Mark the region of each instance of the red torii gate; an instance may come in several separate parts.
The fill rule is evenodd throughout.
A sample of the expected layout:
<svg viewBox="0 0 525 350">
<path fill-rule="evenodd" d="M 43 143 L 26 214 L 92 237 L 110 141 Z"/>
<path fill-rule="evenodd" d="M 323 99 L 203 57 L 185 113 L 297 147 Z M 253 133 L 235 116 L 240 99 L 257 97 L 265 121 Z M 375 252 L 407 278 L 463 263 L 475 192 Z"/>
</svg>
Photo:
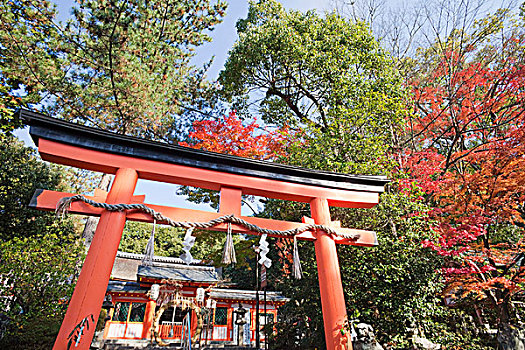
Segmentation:
<svg viewBox="0 0 525 350">
<path fill-rule="evenodd" d="M 52 162 L 116 175 L 109 193 L 98 191 L 89 199 L 110 204 L 130 203 L 144 203 L 145 196 L 135 196 L 134 191 L 138 178 L 176 184 L 193 186 L 220 191 L 220 208 L 218 213 L 147 204 L 151 208 L 176 221 L 205 222 L 227 214 L 232 214 L 260 227 L 275 230 L 293 229 L 305 225 L 300 223 L 241 216 L 241 195 L 252 195 L 310 203 L 312 219 L 305 220 L 334 227 L 338 232 L 357 234 L 360 238 L 352 240 L 330 235 L 322 231 L 301 233 L 297 238 L 314 241 L 315 247 L 327 349 L 348 349 L 347 343 L 341 331 L 347 318 L 336 247 L 335 243 L 368 246 L 377 245 L 376 234 L 370 231 L 342 228 L 330 218 L 329 206 L 356 208 L 371 208 L 379 202 L 379 195 L 388 181 L 385 177 L 373 176 L 357 176 L 311 170 L 268 162 L 258 161 L 144 140 L 69 123 L 26 110 L 20 110 L 20 117 L 31 126 L 30 133 L 38 147 L 42 159 Z M 75 202 L 71 205 L 70 212 L 101 217 L 53 349 L 65 350 L 75 327 L 90 315 L 97 317 L 100 311 L 126 220 L 154 222 L 149 215 L 131 210 L 120 212 L 111 212 L 90 206 L 82 202 Z M 43 210 L 55 210 L 58 201 L 73 194 L 39 189 L 32 199 L 31 206 Z M 76 346 L 80 349 L 88 349 L 94 332 L 93 326 L 87 329 Z M 251 233 L 241 226 L 232 224 L 234 232 Z M 212 229 L 226 231 L 227 225 L 223 224 Z"/>
</svg>

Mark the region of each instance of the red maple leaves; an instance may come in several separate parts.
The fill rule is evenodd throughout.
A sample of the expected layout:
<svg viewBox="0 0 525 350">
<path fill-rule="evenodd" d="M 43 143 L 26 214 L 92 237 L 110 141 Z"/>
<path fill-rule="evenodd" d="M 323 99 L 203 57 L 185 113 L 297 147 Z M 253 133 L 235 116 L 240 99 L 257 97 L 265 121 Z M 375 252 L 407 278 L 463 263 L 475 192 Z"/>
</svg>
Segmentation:
<svg viewBox="0 0 525 350">
<path fill-rule="evenodd" d="M 521 266 L 522 239 L 524 223 L 522 205 L 525 201 L 525 67 L 521 61 L 510 58 L 488 61 L 479 60 L 468 62 L 465 57 L 452 49 L 443 53 L 435 66 L 410 82 L 415 102 L 414 114 L 408 122 L 407 134 L 415 147 L 403 152 L 401 169 L 407 177 L 400 181 L 400 189 L 408 194 L 421 193 L 433 207 L 430 216 L 436 223 L 433 229 L 436 239 L 423 241 L 423 245 L 432 249 L 449 261 L 443 270 L 449 286 L 446 292 L 458 296 L 474 295 L 478 298 L 490 299 L 499 312 L 500 320 L 508 319 L 508 304 L 513 294 L 520 291 L 524 270 Z"/>
<path fill-rule="evenodd" d="M 254 121 L 245 126 L 236 115 L 234 110 L 221 120 L 208 120 L 193 122 L 194 131 L 190 132 L 190 137 L 194 143 L 180 142 L 179 145 L 198 149 L 202 149 L 219 153 L 225 153 L 243 157 L 264 160 L 275 160 L 277 157 L 285 155 L 285 140 L 288 134 L 287 129 L 282 129 L 275 131 L 271 131 L 261 127 Z"/>
</svg>

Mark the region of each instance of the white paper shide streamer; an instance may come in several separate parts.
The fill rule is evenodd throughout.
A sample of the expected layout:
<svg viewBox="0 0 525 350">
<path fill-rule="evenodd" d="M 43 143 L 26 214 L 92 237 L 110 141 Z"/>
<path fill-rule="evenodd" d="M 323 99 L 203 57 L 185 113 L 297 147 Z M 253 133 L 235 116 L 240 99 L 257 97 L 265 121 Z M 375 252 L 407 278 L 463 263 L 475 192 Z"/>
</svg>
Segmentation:
<svg viewBox="0 0 525 350">
<path fill-rule="evenodd" d="M 237 261 L 236 260 L 235 250 L 233 242 L 232 233 L 231 223 L 228 223 L 228 228 L 227 233 L 226 240 L 223 252 L 223 256 L 222 263 L 227 265 L 233 263 L 234 265 Z"/>
<path fill-rule="evenodd" d="M 263 265 L 267 268 L 270 268 L 272 263 L 271 259 L 269 259 L 266 255 L 268 254 L 269 250 L 269 244 L 266 239 L 267 239 L 267 235 L 263 234 L 260 239 L 259 244 L 259 252 L 260 256 L 259 260 L 259 264 Z"/>
<path fill-rule="evenodd" d="M 145 266 L 151 266 L 153 263 L 154 254 L 155 234 L 156 225 L 156 221 L 154 218 L 154 221 L 152 231 L 145 250 L 144 256 L 141 263 Z"/>
<path fill-rule="evenodd" d="M 300 261 L 299 253 L 298 251 L 297 238 L 294 236 L 293 261 L 293 273 L 295 278 L 297 279 L 301 279 L 303 275 L 302 274 L 302 269 Z"/>
<path fill-rule="evenodd" d="M 183 252 L 180 257 L 187 265 L 191 264 L 194 260 L 190 252 L 191 249 L 195 243 L 196 237 L 192 236 L 192 235 L 194 228 L 189 228 L 186 232 L 183 244 Z"/>
</svg>

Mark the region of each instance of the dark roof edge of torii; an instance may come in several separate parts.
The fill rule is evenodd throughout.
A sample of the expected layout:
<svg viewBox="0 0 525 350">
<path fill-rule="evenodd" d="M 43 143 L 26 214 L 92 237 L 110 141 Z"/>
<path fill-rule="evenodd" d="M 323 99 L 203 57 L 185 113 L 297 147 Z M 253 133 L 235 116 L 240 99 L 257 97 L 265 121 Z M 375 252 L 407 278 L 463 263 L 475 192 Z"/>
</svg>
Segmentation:
<svg viewBox="0 0 525 350">
<path fill-rule="evenodd" d="M 384 186 L 390 181 L 384 176 L 376 176 L 354 175 L 315 170 L 265 161 L 256 160 L 169 144 L 123 135 L 95 128 L 85 126 L 50 117 L 43 114 L 25 109 L 20 109 L 18 113 L 20 118 L 25 124 L 30 125 L 30 134 L 37 146 L 40 138 L 67 144 L 110 153 L 175 164 L 242 175 L 252 176 L 301 184 L 344 190 L 353 190 L 378 193 L 384 192 Z"/>
</svg>

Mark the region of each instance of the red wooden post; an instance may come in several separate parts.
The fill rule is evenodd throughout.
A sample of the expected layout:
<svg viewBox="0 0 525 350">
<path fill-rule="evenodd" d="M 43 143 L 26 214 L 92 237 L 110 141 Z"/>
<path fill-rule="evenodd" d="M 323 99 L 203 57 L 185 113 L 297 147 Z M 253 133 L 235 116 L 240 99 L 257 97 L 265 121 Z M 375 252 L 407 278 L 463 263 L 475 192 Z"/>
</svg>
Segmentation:
<svg viewBox="0 0 525 350">
<path fill-rule="evenodd" d="M 318 231 L 317 238 L 315 242 L 315 248 L 322 306 L 322 309 L 327 350 L 344 349 L 352 350 L 351 344 L 347 344 L 341 332 L 341 328 L 347 318 L 339 265 L 336 247 L 335 243 L 331 236 L 322 231 Z M 330 225 L 331 221 L 328 203 L 326 199 L 314 198 L 310 203 L 312 217 L 316 224 Z"/>
<path fill-rule="evenodd" d="M 151 330 L 153 322 L 155 311 L 156 304 L 155 300 L 149 300 L 146 304 L 145 315 L 143 323 L 143 329 L 142 338 L 145 339 L 150 339 L 151 335 Z"/>
<path fill-rule="evenodd" d="M 239 217 L 241 216 L 241 210 L 242 190 L 239 188 L 234 188 L 225 186 L 221 186 L 220 195 L 219 212 L 221 215 L 228 214 L 232 214 Z"/>
<path fill-rule="evenodd" d="M 89 330 L 86 326 L 78 344 L 75 348 L 76 340 L 72 341 L 71 349 L 85 350 L 89 349 L 103 301 L 118 248 L 126 220 L 126 212 L 110 212 L 104 211 L 101 215 L 95 234 L 72 297 L 69 304 L 68 309 L 53 348 L 55 350 L 66 350 L 68 343 L 71 339 L 70 334 L 84 318 L 89 317 Z M 113 184 L 107 198 L 107 204 L 129 203 L 134 192 L 138 177 L 137 173 L 134 169 L 122 168 L 117 170 Z M 92 314 L 95 322 L 90 321 Z"/>
</svg>

